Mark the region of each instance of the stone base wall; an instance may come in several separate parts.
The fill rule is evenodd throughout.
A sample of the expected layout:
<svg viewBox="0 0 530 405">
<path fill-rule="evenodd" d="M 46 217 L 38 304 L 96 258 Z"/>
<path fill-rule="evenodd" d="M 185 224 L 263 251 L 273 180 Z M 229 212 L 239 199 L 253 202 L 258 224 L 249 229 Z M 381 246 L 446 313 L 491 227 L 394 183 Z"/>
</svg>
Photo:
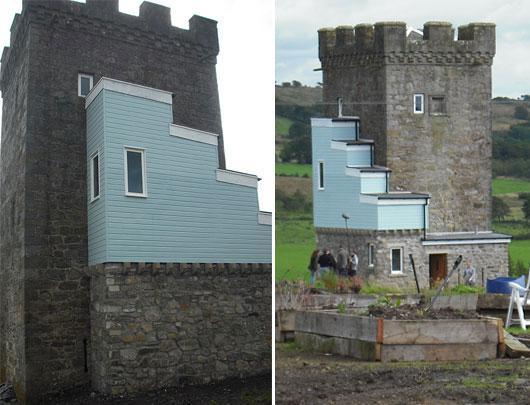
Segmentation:
<svg viewBox="0 0 530 405">
<path fill-rule="evenodd" d="M 460 269 L 461 275 L 465 267 L 465 261 L 470 258 L 477 271 L 477 285 L 483 285 L 486 279 L 508 275 L 508 244 L 499 243 L 495 244 L 480 244 L 436 245 L 424 246 L 421 242 L 424 234 L 419 230 L 385 231 L 351 230 L 328 228 L 316 228 L 317 244 L 320 249 L 328 248 L 335 254 L 341 246 L 348 250 L 348 240 L 351 250 L 357 253 L 359 260 L 359 274 L 364 282 L 402 289 L 415 289 L 416 285 L 409 258 L 410 253 L 413 257 L 420 287 L 429 289 L 429 254 L 447 253 L 447 271 L 450 272 L 456 259 L 460 255 L 464 256 Z M 403 248 L 403 274 L 391 274 L 391 248 Z M 375 248 L 374 265 L 369 267 L 368 258 L 368 244 L 373 244 Z M 450 285 L 457 285 L 459 272 L 455 272 L 450 281 Z"/>
<path fill-rule="evenodd" d="M 187 383 L 203 383 L 230 377 L 243 377 L 268 373 L 271 369 L 271 308 L 271 264 L 170 264 L 108 263 L 91 267 L 91 318 L 92 340 L 91 344 L 92 382 L 95 389 L 108 393 L 117 394 L 175 386 Z"/>
</svg>

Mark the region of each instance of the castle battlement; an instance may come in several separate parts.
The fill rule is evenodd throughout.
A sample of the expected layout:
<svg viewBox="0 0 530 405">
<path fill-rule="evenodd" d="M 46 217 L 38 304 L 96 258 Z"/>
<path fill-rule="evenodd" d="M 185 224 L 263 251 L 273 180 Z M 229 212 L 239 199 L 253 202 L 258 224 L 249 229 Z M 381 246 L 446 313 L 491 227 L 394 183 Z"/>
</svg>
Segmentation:
<svg viewBox="0 0 530 405">
<path fill-rule="evenodd" d="M 458 27 L 457 40 L 454 40 L 455 34 L 452 24 L 445 22 L 428 22 L 424 24 L 423 36 L 415 35 L 407 35 L 407 27 L 405 22 L 378 22 L 374 24 L 361 24 L 354 26 L 341 26 L 334 28 L 323 28 L 318 31 L 319 37 L 319 57 L 323 64 L 328 64 L 399 63 L 422 63 L 491 64 L 495 51 L 495 24 L 489 23 L 471 23 L 467 25 Z"/>
<path fill-rule="evenodd" d="M 102 38 L 110 36 L 131 43 L 136 43 L 142 46 L 160 49 L 169 53 L 180 53 L 184 56 L 198 59 L 215 64 L 219 49 L 217 27 L 217 21 L 195 15 L 190 18 L 188 30 L 171 25 L 171 8 L 145 1 L 140 5 L 139 16 L 135 16 L 119 12 L 119 0 L 86 0 L 86 4 L 67 0 L 23 0 L 22 14 L 15 14 L 11 28 L 10 46 L 4 48 L 0 62 L 1 63 L 0 84 L 8 74 L 10 61 L 15 58 L 17 44 L 24 39 L 29 23 L 34 23 L 48 26 L 54 29 L 77 30 Z"/>
</svg>

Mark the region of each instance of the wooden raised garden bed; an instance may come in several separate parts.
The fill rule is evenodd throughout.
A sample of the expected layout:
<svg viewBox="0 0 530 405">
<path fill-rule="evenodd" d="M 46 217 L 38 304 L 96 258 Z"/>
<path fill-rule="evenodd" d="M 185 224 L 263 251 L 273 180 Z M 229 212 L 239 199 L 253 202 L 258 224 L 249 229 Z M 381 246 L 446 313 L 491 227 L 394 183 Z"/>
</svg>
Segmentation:
<svg viewBox="0 0 530 405">
<path fill-rule="evenodd" d="M 336 311 L 305 311 L 296 313 L 295 328 L 295 341 L 306 349 L 349 356 L 362 360 L 372 361 L 463 360 L 473 360 L 492 359 L 502 355 L 504 351 L 504 336 L 502 320 L 494 318 L 480 319 L 393 320 L 350 314 L 340 314 Z"/>
</svg>

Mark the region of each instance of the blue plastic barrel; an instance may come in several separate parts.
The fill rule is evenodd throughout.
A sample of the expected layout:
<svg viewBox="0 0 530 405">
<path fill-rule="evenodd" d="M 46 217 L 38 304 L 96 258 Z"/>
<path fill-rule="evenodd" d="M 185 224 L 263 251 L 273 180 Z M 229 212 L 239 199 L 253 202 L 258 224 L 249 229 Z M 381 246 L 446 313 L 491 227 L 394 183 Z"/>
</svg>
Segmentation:
<svg viewBox="0 0 530 405">
<path fill-rule="evenodd" d="M 523 275 L 517 278 L 505 277 L 501 277 L 494 279 L 487 279 L 486 288 L 486 293 L 507 294 L 511 294 L 511 289 L 508 283 L 511 282 L 515 282 L 525 288 L 525 276 Z"/>
</svg>

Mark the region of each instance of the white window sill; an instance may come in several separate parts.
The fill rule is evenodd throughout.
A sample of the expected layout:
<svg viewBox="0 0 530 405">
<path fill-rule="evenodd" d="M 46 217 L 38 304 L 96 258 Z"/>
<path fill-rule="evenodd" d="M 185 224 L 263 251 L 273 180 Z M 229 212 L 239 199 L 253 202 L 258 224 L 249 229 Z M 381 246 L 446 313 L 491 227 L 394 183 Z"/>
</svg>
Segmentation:
<svg viewBox="0 0 530 405">
<path fill-rule="evenodd" d="M 99 200 L 100 196 L 99 194 L 97 197 L 93 198 L 91 198 L 90 203 L 92 203 L 98 200 Z"/>
<path fill-rule="evenodd" d="M 126 193 L 125 196 L 128 197 L 135 197 L 142 198 L 146 198 L 149 196 L 146 194 L 142 194 L 130 193 Z"/>
<path fill-rule="evenodd" d="M 402 272 L 392 272 L 390 275 L 390 277 L 400 278 L 403 277 L 407 277 L 407 275 Z"/>
</svg>

